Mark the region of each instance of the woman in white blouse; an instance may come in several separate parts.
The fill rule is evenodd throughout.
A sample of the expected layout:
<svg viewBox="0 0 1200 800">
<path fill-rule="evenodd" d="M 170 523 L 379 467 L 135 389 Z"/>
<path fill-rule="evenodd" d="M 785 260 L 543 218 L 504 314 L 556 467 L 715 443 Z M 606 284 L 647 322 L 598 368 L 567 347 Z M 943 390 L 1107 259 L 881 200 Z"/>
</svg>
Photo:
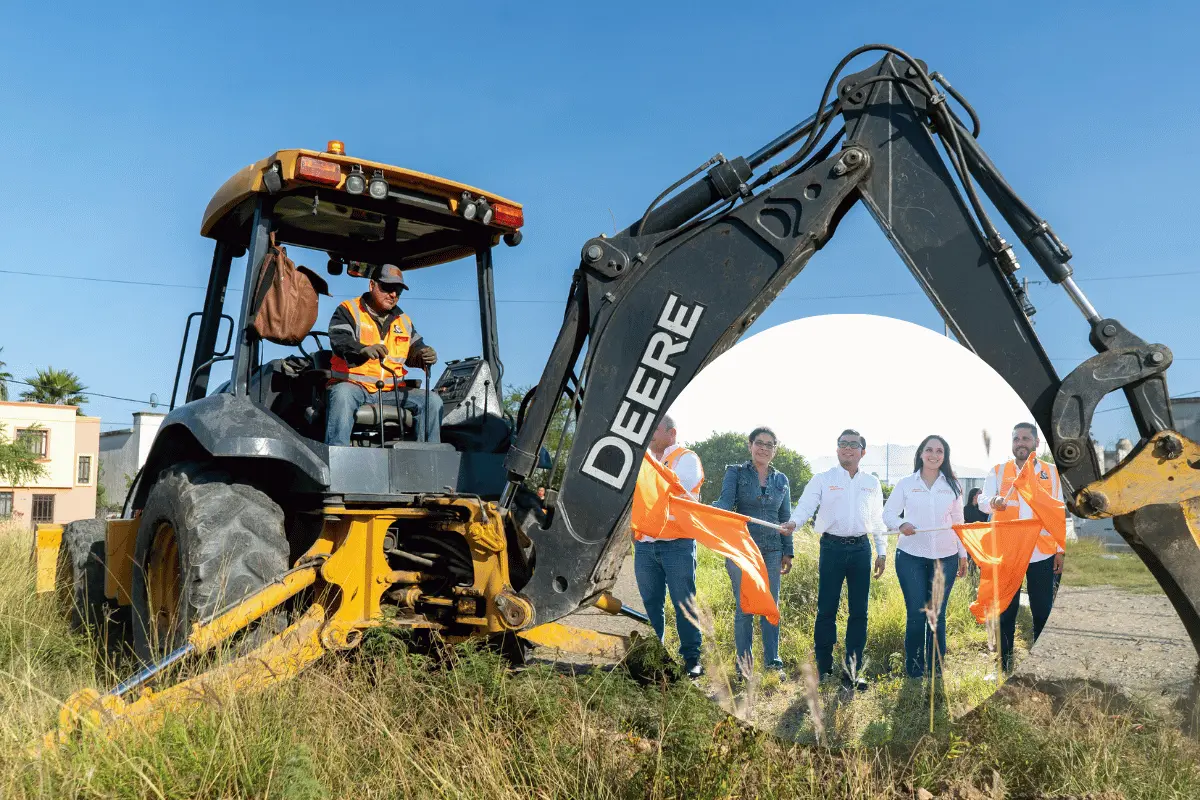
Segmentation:
<svg viewBox="0 0 1200 800">
<path fill-rule="evenodd" d="M 936 642 L 939 660 L 945 655 L 945 617 L 946 605 L 955 579 L 964 575 L 967 567 L 967 553 L 951 526 L 963 523 L 963 507 L 960 499 L 961 489 L 951 466 L 949 445 L 941 436 L 930 435 L 921 442 L 914 459 L 914 473 L 898 481 L 885 504 L 883 518 L 889 530 L 900 530 L 895 566 L 907 609 L 907 621 L 905 641 L 905 667 L 908 677 L 919 678 L 933 665 L 932 648 Z M 925 609 L 930 603 L 934 576 L 937 569 L 944 571 L 945 587 L 938 615 L 936 639 L 929 629 Z"/>
</svg>

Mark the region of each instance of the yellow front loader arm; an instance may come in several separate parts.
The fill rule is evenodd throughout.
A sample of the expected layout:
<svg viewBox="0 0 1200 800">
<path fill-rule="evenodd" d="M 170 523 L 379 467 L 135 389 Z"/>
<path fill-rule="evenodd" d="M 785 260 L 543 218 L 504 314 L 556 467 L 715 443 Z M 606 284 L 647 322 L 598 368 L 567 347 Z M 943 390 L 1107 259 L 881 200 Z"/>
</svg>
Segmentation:
<svg viewBox="0 0 1200 800">
<path fill-rule="evenodd" d="M 338 602 L 338 611 L 330 612 L 319 602 L 312 603 L 298 621 L 254 650 L 227 663 L 157 692 L 144 687 L 171 666 L 189 657 L 205 654 L 315 583 L 320 576 L 328 577 L 333 558 L 318 554 L 300 561 L 302 565 L 207 621 L 195 624 L 185 645 L 103 695 L 92 688 L 74 693 L 61 707 L 57 727 L 29 748 L 33 755 L 65 743 L 82 727 L 100 730 L 110 737 L 131 729 L 146 731 L 160 728 L 169 714 L 179 713 L 233 693 L 258 691 L 296 676 L 330 650 L 353 649 L 361 640 L 361 629 L 383 623 L 379 618 L 369 619 L 347 612 L 347 604 Z M 549 623 L 517 634 L 530 643 L 560 651 L 620 660 L 629 648 L 627 637 L 575 628 L 558 623 Z M 604 611 L 644 620 L 644 616 L 604 593 L 595 604 Z M 140 688 L 136 699 L 126 700 L 125 696 Z M 359 593 L 344 584 L 341 592 L 351 589 L 351 597 Z"/>
</svg>

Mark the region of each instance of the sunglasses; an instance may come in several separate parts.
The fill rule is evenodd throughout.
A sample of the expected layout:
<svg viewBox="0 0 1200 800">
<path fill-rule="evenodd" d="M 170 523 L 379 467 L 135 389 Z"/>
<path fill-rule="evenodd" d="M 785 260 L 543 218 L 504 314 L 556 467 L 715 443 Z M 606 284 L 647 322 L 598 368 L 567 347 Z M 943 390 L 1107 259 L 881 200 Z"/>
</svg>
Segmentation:
<svg viewBox="0 0 1200 800">
<path fill-rule="evenodd" d="M 840 449 L 860 449 L 862 446 L 861 442 L 857 441 L 837 440 L 837 447 Z"/>
<path fill-rule="evenodd" d="M 399 285 L 378 283 L 376 284 L 380 292 L 387 294 L 395 294 L 399 295 L 403 289 Z"/>
<path fill-rule="evenodd" d="M 755 440 L 753 443 L 754 445 L 768 450 L 772 450 L 776 449 L 777 445 L 776 443 L 767 441 L 759 440 Z"/>
</svg>

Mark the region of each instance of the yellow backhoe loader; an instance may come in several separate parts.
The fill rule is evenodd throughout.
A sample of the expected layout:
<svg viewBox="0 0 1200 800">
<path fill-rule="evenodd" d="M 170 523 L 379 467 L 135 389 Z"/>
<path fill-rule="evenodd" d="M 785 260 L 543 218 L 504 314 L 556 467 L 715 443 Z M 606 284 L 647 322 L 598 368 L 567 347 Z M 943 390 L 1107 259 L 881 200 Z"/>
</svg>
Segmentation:
<svg viewBox="0 0 1200 800">
<path fill-rule="evenodd" d="M 48 745 L 65 739 L 81 720 L 112 731 L 152 722 L 202 698 L 209 689 L 261 687 L 288 678 L 327 652 L 355 647 L 368 627 L 386 625 L 435 631 L 447 639 L 505 636 L 597 654 L 620 655 L 624 639 L 568 628 L 557 621 L 590 604 L 631 614 L 608 595 L 629 549 L 628 516 L 637 471 L 654 426 L 693 374 L 732 345 L 833 234 L 846 211 L 862 201 L 960 342 L 1006 377 L 1030 410 L 1057 461 L 1070 508 L 1082 517 L 1109 517 L 1161 584 L 1200 647 L 1200 446 L 1174 429 L 1165 376 L 1173 355 L 1098 312 L 1073 280 L 1070 251 L 1008 184 L 980 146 L 976 112 L 943 77 L 899 49 L 874 44 L 852 52 L 834 69 L 813 115 L 746 157 L 714 156 L 666 189 L 628 229 L 585 242 L 563 313 L 562 327 L 538 383 L 512 420 L 503 412 L 493 279 L 493 247 L 519 244 L 525 213 L 518 203 L 474 187 L 349 155 L 338 142 L 321 151 L 282 150 L 239 171 L 217 192 L 204 214 L 200 232 L 216 242 L 204 307 L 187 320 L 199 319 L 182 405 L 172 407 L 125 502 L 123 518 L 101 525 L 41 526 L 37 533 L 38 590 L 68 593 L 80 621 L 111 624 L 114 638 L 129 636 L 146 669 L 107 692 L 87 690 L 69 699 Z M 408 409 L 376 402 L 359 409 L 349 447 L 323 444 L 333 354 L 314 330 L 295 354 L 262 362 L 263 343 L 255 328 L 270 248 L 285 244 L 324 252 L 332 275 L 364 276 L 384 264 L 414 271 L 473 256 L 477 268 L 482 351 L 447 363 L 434 388 L 444 407 L 440 444 L 419 441 Z M 1033 308 L 1016 278 L 1018 256 L 991 218 L 997 212 L 1039 267 L 1077 306 L 1096 354 L 1060 379 L 1031 326 Z M 295 621 L 250 653 L 176 686 L 147 688 L 167 667 L 278 617 L 287 608 Z M 1117 389 L 1125 393 L 1142 438 L 1122 464 L 1103 476 L 1089 434 L 1097 402 Z M 554 414 L 565 402 L 575 438 L 551 457 L 544 445 Z M 247 270 L 237 315 L 223 313 L 231 261 L 245 254 Z M 540 500 L 525 483 L 545 468 L 563 478 Z M 210 368 L 231 360 L 229 383 L 208 391 Z M 846 74 L 849 61 L 871 51 L 881 58 L 866 69 Z"/>
</svg>

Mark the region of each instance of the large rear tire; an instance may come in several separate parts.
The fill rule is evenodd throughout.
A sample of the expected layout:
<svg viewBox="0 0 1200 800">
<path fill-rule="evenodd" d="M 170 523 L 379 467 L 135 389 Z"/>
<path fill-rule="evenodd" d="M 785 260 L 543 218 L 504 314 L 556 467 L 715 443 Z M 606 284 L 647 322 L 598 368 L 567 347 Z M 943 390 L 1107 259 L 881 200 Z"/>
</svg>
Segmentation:
<svg viewBox="0 0 1200 800">
<path fill-rule="evenodd" d="M 132 581 L 134 650 L 139 659 L 149 664 L 185 643 L 192 625 L 271 583 L 287 570 L 289 551 L 282 509 L 268 495 L 249 485 L 238 483 L 226 472 L 209 464 L 189 462 L 164 469 L 150 492 L 142 513 L 135 546 L 136 565 Z"/>
</svg>

